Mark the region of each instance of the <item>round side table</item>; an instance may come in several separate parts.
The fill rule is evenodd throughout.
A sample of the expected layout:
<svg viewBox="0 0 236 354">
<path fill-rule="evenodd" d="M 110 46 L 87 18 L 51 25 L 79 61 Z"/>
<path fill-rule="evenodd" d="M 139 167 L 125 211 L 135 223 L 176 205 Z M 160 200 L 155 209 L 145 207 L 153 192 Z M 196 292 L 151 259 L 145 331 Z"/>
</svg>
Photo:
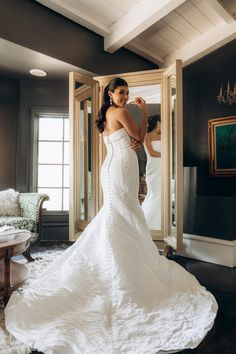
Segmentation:
<svg viewBox="0 0 236 354">
<path fill-rule="evenodd" d="M 6 304 L 10 297 L 14 289 L 22 283 L 26 278 L 28 274 L 27 266 L 16 261 L 11 260 L 12 257 L 20 254 L 26 250 L 29 247 L 31 235 L 30 232 L 24 231 L 20 232 L 20 234 L 18 229 L 15 239 L 5 242 L 0 242 L 0 296 L 3 296 L 4 300 L 4 304 Z"/>
</svg>

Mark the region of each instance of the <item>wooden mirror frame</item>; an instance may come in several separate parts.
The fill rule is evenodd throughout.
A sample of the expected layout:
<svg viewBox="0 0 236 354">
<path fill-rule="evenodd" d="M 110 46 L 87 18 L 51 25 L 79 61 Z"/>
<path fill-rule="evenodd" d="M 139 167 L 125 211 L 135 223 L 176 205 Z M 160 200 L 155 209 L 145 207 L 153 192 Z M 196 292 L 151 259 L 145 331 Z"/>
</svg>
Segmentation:
<svg viewBox="0 0 236 354">
<path fill-rule="evenodd" d="M 127 73 L 116 74 L 91 78 L 77 73 L 70 73 L 69 80 L 69 104 L 70 126 L 70 151 L 71 155 L 70 172 L 70 201 L 69 226 L 70 240 L 76 240 L 79 234 L 75 224 L 78 217 L 78 210 L 77 199 L 79 187 L 78 172 L 79 165 L 78 144 L 78 136 L 79 128 L 76 113 L 75 82 L 78 82 L 92 86 L 92 182 L 93 204 L 93 217 L 97 214 L 103 203 L 103 197 L 100 182 L 100 170 L 106 154 L 106 151 L 102 136 L 98 131 L 95 125 L 98 109 L 101 105 L 104 88 L 113 77 L 122 77 L 127 81 L 130 87 L 150 85 L 160 85 L 161 90 L 162 144 L 162 208 L 161 223 L 162 227 L 160 231 L 151 230 L 152 239 L 157 241 L 159 246 L 163 247 L 165 242 L 168 247 L 177 250 L 181 250 L 183 243 L 183 139 L 182 100 L 182 61 L 177 59 L 176 64 L 167 69 L 161 69 Z M 172 208 L 170 201 L 171 187 L 170 164 L 172 163 L 170 152 L 171 137 L 169 129 L 171 116 L 170 108 L 170 88 L 167 83 L 174 80 L 169 78 L 174 75 L 176 79 L 176 100 L 175 133 L 176 191 L 176 233 L 173 234 L 170 223 L 170 208 Z M 78 225 L 82 231 L 88 223 L 84 223 L 84 225 Z"/>
<path fill-rule="evenodd" d="M 164 204 L 165 206 L 164 211 L 165 215 L 164 220 L 165 220 L 164 229 L 164 240 L 167 246 L 167 253 L 172 249 L 179 251 L 183 248 L 183 170 L 183 113 L 182 80 L 182 61 L 177 59 L 176 63 L 166 70 L 164 74 L 164 106 L 166 126 L 167 129 L 164 131 L 165 137 L 165 142 L 166 162 L 164 173 L 165 179 L 168 183 L 164 183 Z M 175 195 L 175 204 L 176 226 L 173 230 L 171 216 L 172 204 L 171 200 L 172 188 L 172 177 L 171 173 L 172 157 L 172 117 L 171 94 L 172 87 L 175 87 L 176 91 L 176 102 L 174 120 L 175 128 L 174 132 L 175 136 L 174 139 L 175 167 L 176 182 Z"/>
<path fill-rule="evenodd" d="M 79 107 L 80 101 L 76 92 L 75 86 L 76 82 L 91 86 L 92 96 L 92 102 L 91 106 L 92 110 L 92 120 L 91 135 L 92 145 L 91 149 L 92 155 L 92 192 L 93 200 L 92 217 L 94 217 L 98 211 L 98 204 L 99 176 L 98 178 L 99 171 L 98 164 L 99 158 L 98 149 L 97 149 L 99 137 L 98 132 L 95 126 L 95 122 L 98 111 L 98 91 L 99 89 L 98 82 L 87 76 L 78 73 L 70 72 L 69 75 L 69 109 L 70 131 L 70 192 L 69 215 L 69 240 L 74 241 L 78 238 L 80 232 L 88 225 L 89 221 L 85 220 L 81 222 L 79 215 L 79 206 L 78 199 L 80 188 L 79 172 L 80 164 L 80 151 L 79 147 L 80 141 L 79 131 L 80 127 L 80 123 L 78 117 Z"/>
</svg>

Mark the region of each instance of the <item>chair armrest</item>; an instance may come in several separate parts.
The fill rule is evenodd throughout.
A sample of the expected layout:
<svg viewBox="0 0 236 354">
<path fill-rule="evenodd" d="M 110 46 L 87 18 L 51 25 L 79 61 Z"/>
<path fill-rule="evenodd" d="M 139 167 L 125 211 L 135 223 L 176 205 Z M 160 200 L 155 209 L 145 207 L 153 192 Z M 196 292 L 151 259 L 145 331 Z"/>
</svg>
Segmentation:
<svg viewBox="0 0 236 354">
<path fill-rule="evenodd" d="M 45 194 L 37 193 L 19 193 L 19 199 L 20 213 L 22 217 L 26 217 L 31 219 L 36 223 L 37 223 L 41 220 L 42 206 L 44 201 L 49 200 L 49 196 Z"/>
</svg>

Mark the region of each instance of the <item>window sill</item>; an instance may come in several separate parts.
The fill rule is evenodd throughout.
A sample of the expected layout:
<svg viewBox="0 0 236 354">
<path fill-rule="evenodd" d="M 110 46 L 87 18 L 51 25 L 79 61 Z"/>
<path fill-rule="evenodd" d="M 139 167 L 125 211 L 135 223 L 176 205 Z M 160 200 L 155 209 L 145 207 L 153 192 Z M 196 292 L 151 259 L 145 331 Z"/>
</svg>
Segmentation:
<svg viewBox="0 0 236 354">
<path fill-rule="evenodd" d="M 51 216 L 49 215 L 58 216 L 65 215 L 69 215 L 69 211 L 56 211 L 43 209 L 42 214 L 44 215 L 46 215 Z"/>
</svg>

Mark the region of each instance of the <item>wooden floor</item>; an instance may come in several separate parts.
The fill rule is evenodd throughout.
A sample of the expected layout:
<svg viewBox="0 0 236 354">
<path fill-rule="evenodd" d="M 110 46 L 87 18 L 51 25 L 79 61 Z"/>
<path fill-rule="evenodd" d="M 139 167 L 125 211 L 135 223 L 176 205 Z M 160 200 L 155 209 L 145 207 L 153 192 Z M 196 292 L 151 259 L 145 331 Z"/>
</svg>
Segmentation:
<svg viewBox="0 0 236 354">
<path fill-rule="evenodd" d="M 201 344 L 196 349 L 190 350 L 185 350 L 178 353 L 184 354 L 236 354 L 236 268 L 230 268 L 209 263 L 189 259 L 173 255 L 172 259 L 183 266 L 198 279 L 200 283 L 208 289 L 215 297 L 219 306 L 217 317 L 213 327 Z"/>
</svg>

